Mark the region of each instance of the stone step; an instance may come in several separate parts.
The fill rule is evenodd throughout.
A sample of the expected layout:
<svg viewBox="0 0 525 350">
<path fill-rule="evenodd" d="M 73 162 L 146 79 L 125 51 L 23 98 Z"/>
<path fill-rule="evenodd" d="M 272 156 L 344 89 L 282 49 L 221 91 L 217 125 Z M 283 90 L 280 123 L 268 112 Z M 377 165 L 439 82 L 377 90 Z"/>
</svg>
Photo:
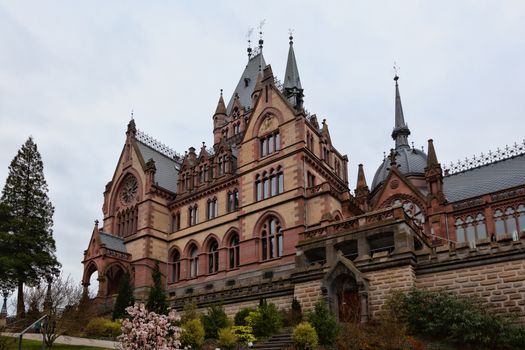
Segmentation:
<svg viewBox="0 0 525 350">
<path fill-rule="evenodd" d="M 251 349 L 264 350 L 274 350 L 285 349 L 293 345 L 292 334 L 288 331 L 288 332 L 275 335 L 263 343 L 256 343 Z"/>
</svg>

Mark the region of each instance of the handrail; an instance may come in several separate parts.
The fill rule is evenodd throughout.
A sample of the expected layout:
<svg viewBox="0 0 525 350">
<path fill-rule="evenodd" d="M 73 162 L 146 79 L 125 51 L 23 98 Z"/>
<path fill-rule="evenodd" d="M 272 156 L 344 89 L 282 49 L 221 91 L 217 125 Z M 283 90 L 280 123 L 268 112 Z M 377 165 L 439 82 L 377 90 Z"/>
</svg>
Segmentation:
<svg viewBox="0 0 525 350">
<path fill-rule="evenodd" d="M 44 319 L 46 319 L 50 316 L 49 315 L 45 315 L 43 316 L 34 322 L 21 332 L 20 333 L 18 337 L 19 339 L 19 350 L 22 350 L 22 339 L 24 334 L 29 330 L 33 328 L 35 324 L 36 324 Z"/>
</svg>

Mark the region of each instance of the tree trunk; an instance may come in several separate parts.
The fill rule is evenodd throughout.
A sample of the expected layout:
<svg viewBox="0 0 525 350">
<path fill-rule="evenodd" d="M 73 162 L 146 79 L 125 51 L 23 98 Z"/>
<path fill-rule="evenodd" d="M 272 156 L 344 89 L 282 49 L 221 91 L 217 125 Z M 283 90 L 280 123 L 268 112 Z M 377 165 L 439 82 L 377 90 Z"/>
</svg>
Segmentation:
<svg viewBox="0 0 525 350">
<path fill-rule="evenodd" d="M 18 320 L 19 319 L 25 318 L 25 307 L 24 302 L 23 285 L 23 281 L 18 281 L 18 285 L 17 304 L 17 312 L 16 316 Z"/>
</svg>

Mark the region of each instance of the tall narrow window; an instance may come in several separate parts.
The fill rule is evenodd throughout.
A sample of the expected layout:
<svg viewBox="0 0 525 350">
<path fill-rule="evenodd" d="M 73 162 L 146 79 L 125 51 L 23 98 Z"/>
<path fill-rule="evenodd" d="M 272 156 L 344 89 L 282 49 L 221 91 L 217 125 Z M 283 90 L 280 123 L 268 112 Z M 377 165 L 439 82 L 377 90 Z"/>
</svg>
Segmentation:
<svg viewBox="0 0 525 350">
<path fill-rule="evenodd" d="M 283 237 L 279 221 L 275 218 L 271 217 L 264 223 L 262 229 L 261 234 L 262 246 L 262 260 L 266 260 L 275 258 L 283 256 Z"/>
<path fill-rule="evenodd" d="M 194 206 L 190 206 L 188 212 L 188 218 L 189 226 L 192 226 L 198 224 L 199 220 L 198 217 L 199 213 L 198 212 L 198 207 L 196 203 Z"/>
<path fill-rule="evenodd" d="M 208 273 L 214 273 L 218 271 L 219 265 L 219 257 L 218 244 L 216 240 L 214 240 L 210 243 L 208 253 Z"/>
<path fill-rule="evenodd" d="M 240 263 L 240 244 L 239 235 L 236 233 L 231 236 L 229 247 L 229 268 L 232 269 L 239 267 Z"/>
<path fill-rule="evenodd" d="M 176 231 L 180 230 L 180 212 L 178 212 L 172 215 L 172 232 L 176 232 Z"/>
<path fill-rule="evenodd" d="M 263 199 L 262 192 L 262 183 L 260 175 L 258 175 L 257 174 L 255 183 L 256 189 L 256 200 L 259 201 Z"/>
<path fill-rule="evenodd" d="M 214 218 L 218 215 L 218 211 L 217 198 L 212 198 L 214 199 L 209 199 L 207 203 L 207 219 L 209 220 Z"/>
<path fill-rule="evenodd" d="M 281 167 L 278 167 L 277 171 L 278 171 L 277 175 L 278 181 L 278 193 L 283 193 L 284 191 L 284 175 Z"/>
<path fill-rule="evenodd" d="M 264 157 L 273 153 L 281 149 L 281 140 L 280 136 L 279 131 L 277 131 L 260 139 L 259 142 L 260 152 L 259 152 L 261 157 Z"/>
<path fill-rule="evenodd" d="M 483 239 L 487 237 L 487 235 L 485 219 L 484 215 L 482 213 L 478 213 L 476 217 L 476 234 L 478 239 Z"/>
<path fill-rule="evenodd" d="M 455 224 L 456 234 L 456 238 L 457 242 L 465 242 L 465 231 L 463 227 L 463 221 L 461 218 L 457 218 Z"/>
<path fill-rule="evenodd" d="M 473 216 L 467 216 L 465 220 L 466 226 L 467 241 L 475 241 L 475 229 L 473 224 L 474 220 L 472 217 Z"/>
<path fill-rule="evenodd" d="M 263 198 L 268 198 L 269 196 L 269 180 L 265 171 L 263 174 Z"/>
<path fill-rule="evenodd" d="M 171 262 L 170 261 L 171 267 L 171 282 L 174 283 L 180 280 L 180 254 L 179 252 L 175 250 L 172 255 Z"/>
<path fill-rule="evenodd" d="M 499 209 L 497 209 L 494 213 L 495 229 L 497 237 L 498 236 L 504 235 L 506 232 L 505 228 L 505 224 L 503 220 L 503 212 Z"/>
<path fill-rule="evenodd" d="M 227 197 L 227 209 L 229 213 L 238 209 L 238 190 L 236 189 L 232 191 L 230 191 L 228 192 Z"/>
<path fill-rule="evenodd" d="M 199 265 L 198 259 L 199 261 L 198 254 L 198 248 L 194 245 L 190 248 L 189 269 L 189 276 L 190 278 L 194 278 L 198 276 L 198 263 Z"/>
<path fill-rule="evenodd" d="M 505 211 L 505 217 L 506 233 L 512 234 L 516 232 L 517 232 L 517 230 L 516 219 L 514 215 L 515 213 L 514 209 L 512 207 L 508 207 Z"/>
<path fill-rule="evenodd" d="M 525 205 L 521 204 L 517 207 L 518 219 L 518 221 L 520 232 L 525 232 Z"/>
<path fill-rule="evenodd" d="M 277 194 L 278 194 L 277 181 L 277 177 L 273 169 L 271 169 L 270 174 L 270 195 L 273 196 Z"/>
</svg>

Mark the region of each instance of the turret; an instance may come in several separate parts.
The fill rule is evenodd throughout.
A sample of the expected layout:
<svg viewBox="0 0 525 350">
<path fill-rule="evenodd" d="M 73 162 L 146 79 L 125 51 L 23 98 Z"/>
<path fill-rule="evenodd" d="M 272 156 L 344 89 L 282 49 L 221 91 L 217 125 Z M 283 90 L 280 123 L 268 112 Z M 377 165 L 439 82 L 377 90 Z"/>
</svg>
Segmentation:
<svg viewBox="0 0 525 350">
<path fill-rule="evenodd" d="M 432 202 L 433 199 L 437 199 L 438 203 L 441 204 L 445 202 L 443 191 L 443 174 L 441 166 L 437 159 L 437 157 L 433 143 L 433 139 L 428 139 L 428 150 L 427 165 L 425 169 L 425 179 L 428 185 L 429 194 L 428 195 L 429 202 Z"/>
<path fill-rule="evenodd" d="M 358 169 L 357 182 L 355 192 L 355 197 L 361 210 L 365 212 L 368 210 L 368 199 L 370 192 L 368 188 L 364 172 L 363 165 L 359 163 Z"/>
<path fill-rule="evenodd" d="M 214 137 L 214 142 L 215 144 L 219 142 L 221 137 L 221 127 L 226 124 L 227 112 L 223 97 L 223 91 L 221 88 L 220 92 L 220 96 L 215 113 L 214 113 L 213 117 L 214 129 L 213 127 Z"/>
</svg>

